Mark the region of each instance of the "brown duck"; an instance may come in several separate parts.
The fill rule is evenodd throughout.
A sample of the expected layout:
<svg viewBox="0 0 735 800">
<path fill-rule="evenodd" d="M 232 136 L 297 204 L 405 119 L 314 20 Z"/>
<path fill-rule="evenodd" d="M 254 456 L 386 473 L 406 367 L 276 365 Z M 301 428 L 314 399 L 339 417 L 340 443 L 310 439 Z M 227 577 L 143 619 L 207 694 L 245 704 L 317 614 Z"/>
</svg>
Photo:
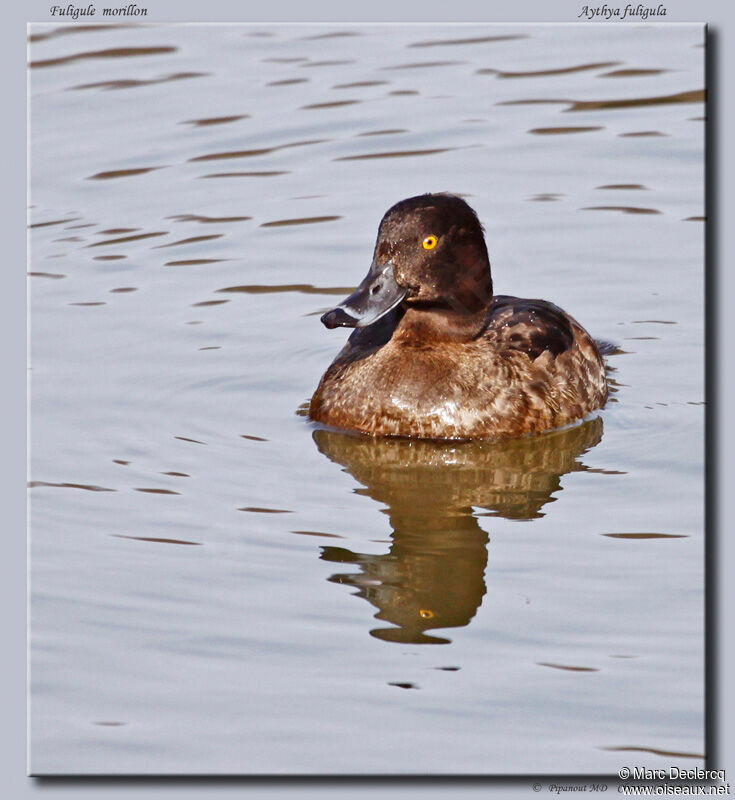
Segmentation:
<svg viewBox="0 0 735 800">
<path fill-rule="evenodd" d="M 331 426 L 377 436 L 396 436 L 438 439 L 482 439 L 524 435 L 566 425 L 603 406 L 608 396 L 604 364 L 595 341 L 572 317 L 548 301 L 493 295 L 491 270 L 481 224 L 472 208 L 461 198 L 448 194 L 426 194 L 401 201 L 388 210 L 381 222 L 369 274 L 352 295 L 320 318 L 326 327 L 349 326 L 356 329 L 322 378 L 310 404 L 310 419 Z"/>
</svg>

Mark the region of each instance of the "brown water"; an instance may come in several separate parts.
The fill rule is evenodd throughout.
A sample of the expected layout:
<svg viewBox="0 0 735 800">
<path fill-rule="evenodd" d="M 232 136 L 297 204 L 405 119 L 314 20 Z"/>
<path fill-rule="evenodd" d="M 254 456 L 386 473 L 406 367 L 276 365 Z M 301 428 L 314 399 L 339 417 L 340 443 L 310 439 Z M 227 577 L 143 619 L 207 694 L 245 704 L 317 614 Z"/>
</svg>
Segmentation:
<svg viewBox="0 0 735 800">
<path fill-rule="evenodd" d="M 35 773 L 608 773 L 624 765 L 703 764 L 703 29 L 698 26 L 512 25 L 32 27 L 30 44 L 31 574 L 31 767 Z M 371 440 L 316 428 L 300 412 L 346 335 L 322 328 L 317 316 L 362 279 L 382 212 L 402 197 L 443 189 L 463 194 L 484 220 L 497 292 L 550 299 L 568 310 L 596 336 L 618 346 L 608 358 L 613 395 L 605 410 L 574 428 L 513 442 L 461 444 Z"/>
</svg>

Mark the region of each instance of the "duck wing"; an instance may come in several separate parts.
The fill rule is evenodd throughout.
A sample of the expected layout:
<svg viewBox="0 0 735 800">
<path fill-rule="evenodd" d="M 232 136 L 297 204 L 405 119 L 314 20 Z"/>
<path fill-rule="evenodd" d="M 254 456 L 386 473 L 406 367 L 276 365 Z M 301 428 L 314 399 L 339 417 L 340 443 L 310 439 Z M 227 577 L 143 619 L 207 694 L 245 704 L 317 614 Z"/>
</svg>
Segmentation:
<svg viewBox="0 0 735 800">
<path fill-rule="evenodd" d="M 517 351 L 526 353 L 532 361 L 543 353 L 548 351 L 555 357 L 572 348 L 575 341 L 576 329 L 582 329 L 568 314 L 554 304 L 544 300 L 520 298 L 501 295 L 495 297 L 488 316 L 487 323 L 480 336 L 494 340 L 499 351 Z"/>
</svg>

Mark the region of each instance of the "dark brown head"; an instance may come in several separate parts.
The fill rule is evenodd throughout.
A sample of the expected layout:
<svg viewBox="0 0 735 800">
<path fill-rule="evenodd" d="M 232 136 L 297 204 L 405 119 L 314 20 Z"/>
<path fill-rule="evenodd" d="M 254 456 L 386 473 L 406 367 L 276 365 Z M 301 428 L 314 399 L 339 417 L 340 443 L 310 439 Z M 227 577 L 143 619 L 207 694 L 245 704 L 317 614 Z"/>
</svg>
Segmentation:
<svg viewBox="0 0 735 800">
<path fill-rule="evenodd" d="M 372 264 L 368 275 L 355 292 L 340 305 L 323 316 L 322 320 L 327 327 L 345 326 L 362 327 L 371 324 L 400 303 L 415 307 L 446 308 L 462 313 L 475 313 L 488 305 L 492 299 L 491 270 L 481 224 L 472 208 L 461 198 L 448 194 L 426 194 L 400 201 L 385 214 L 380 224 Z"/>
</svg>

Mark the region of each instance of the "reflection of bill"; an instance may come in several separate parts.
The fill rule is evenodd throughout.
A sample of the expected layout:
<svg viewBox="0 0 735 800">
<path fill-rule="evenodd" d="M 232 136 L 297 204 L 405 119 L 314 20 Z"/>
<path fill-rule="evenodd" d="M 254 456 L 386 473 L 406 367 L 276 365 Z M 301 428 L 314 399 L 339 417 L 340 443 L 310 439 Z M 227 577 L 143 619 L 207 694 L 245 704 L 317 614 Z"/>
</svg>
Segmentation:
<svg viewBox="0 0 735 800">
<path fill-rule="evenodd" d="M 487 509 L 487 515 L 516 519 L 530 519 L 543 516 L 542 509 L 561 488 L 561 475 L 587 469 L 578 458 L 601 440 L 603 429 L 602 419 L 596 418 L 574 427 L 537 436 L 497 442 L 480 441 L 459 443 L 365 437 L 325 430 L 314 431 L 314 439 L 321 453 L 342 466 L 366 489 L 361 492 L 386 505 L 393 531 L 391 549 L 384 555 L 363 554 L 337 547 L 324 547 L 321 556 L 326 561 L 356 566 L 359 570 L 335 573 L 329 580 L 357 587 L 357 593 L 378 608 L 377 618 L 397 627 L 373 629 L 371 635 L 387 641 L 415 643 L 447 643 L 449 639 L 425 634 L 426 630 L 466 626 L 476 613 L 486 590 L 484 574 L 487 563 L 487 535 L 479 526 L 472 507 Z"/>
</svg>

